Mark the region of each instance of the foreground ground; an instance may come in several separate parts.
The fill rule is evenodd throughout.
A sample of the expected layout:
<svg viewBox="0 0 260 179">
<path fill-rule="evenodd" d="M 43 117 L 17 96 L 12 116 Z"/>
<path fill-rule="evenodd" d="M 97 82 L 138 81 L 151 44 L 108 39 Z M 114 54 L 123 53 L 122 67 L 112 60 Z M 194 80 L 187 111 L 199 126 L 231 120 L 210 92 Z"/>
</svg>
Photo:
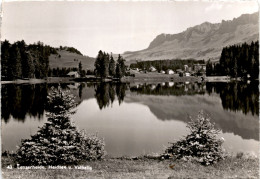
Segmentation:
<svg viewBox="0 0 260 179">
<path fill-rule="evenodd" d="M 92 167 L 92 170 L 88 169 L 29 169 L 31 170 L 12 168 L 14 169 L 7 169 L 7 165 L 11 164 L 8 158 L 2 158 L 2 178 L 14 179 L 18 178 L 35 179 L 53 179 L 59 178 L 63 179 L 76 178 L 86 179 L 87 178 L 112 178 L 110 179 L 119 178 L 161 178 L 200 178 L 259 178 L 259 159 L 254 159 L 235 157 L 228 157 L 227 159 L 211 166 L 203 166 L 197 163 L 184 161 L 158 160 L 143 158 L 136 159 L 118 158 L 106 158 L 101 161 L 92 161 L 83 163 L 82 166 L 88 167 L 86 166 Z"/>
</svg>

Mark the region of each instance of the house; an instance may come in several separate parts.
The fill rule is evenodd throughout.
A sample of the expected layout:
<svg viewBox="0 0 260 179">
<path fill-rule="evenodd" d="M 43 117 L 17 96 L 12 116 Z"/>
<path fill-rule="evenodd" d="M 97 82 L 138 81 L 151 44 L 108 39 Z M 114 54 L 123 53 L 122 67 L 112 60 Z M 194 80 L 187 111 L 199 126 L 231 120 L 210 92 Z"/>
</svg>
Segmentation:
<svg viewBox="0 0 260 179">
<path fill-rule="evenodd" d="M 68 73 L 67 76 L 77 78 L 80 76 L 78 72 L 74 71 L 72 71 Z"/>
<path fill-rule="evenodd" d="M 174 71 L 170 69 L 169 69 L 165 72 L 168 74 L 174 74 Z"/>
<path fill-rule="evenodd" d="M 165 71 L 163 70 L 161 70 L 160 73 L 165 74 Z"/>
<path fill-rule="evenodd" d="M 184 71 L 188 71 L 189 68 L 188 65 L 184 65 Z"/>
<path fill-rule="evenodd" d="M 184 75 L 186 76 L 190 76 L 192 75 L 188 72 L 185 72 Z"/>
<path fill-rule="evenodd" d="M 170 87 L 174 86 L 174 82 L 169 82 L 169 87 Z"/>
<path fill-rule="evenodd" d="M 151 87 L 151 90 L 154 90 L 156 87 L 157 86 L 153 84 Z"/>
<path fill-rule="evenodd" d="M 154 72 L 156 72 L 157 71 L 155 67 L 151 66 L 149 69 L 149 71 Z"/>
</svg>

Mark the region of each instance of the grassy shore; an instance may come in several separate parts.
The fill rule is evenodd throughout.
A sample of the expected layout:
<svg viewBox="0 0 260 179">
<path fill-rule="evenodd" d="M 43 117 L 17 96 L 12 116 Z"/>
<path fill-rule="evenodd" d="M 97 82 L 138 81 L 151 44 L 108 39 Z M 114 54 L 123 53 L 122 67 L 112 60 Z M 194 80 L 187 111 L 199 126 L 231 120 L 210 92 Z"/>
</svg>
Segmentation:
<svg viewBox="0 0 260 179">
<path fill-rule="evenodd" d="M 198 163 L 180 160 L 177 161 L 152 159 L 144 157 L 134 158 L 111 158 L 107 157 L 103 160 L 99 161 L 91 161 L 82 163 L 81 166 L 88 166 L 92 168 L 92 170 L 86 169 L 25 169 L 7 169 L 6 167 L 13 162 L 9 158 L 5 157 L 2 160 L 2 177 L 7 179 L 16 178 L 36 179 L 59 178 L 65 179 L 74 178 L 112 178 L 110 179 L 119 178 L 158 178 L 162 179 L 171 178 L 236 178 L 259 178 L 259 159 L 254 158 L 236 157 L 228 157 L 224 160 L 216 164 L 209 166 L 203 166 Z"/>
</svg>

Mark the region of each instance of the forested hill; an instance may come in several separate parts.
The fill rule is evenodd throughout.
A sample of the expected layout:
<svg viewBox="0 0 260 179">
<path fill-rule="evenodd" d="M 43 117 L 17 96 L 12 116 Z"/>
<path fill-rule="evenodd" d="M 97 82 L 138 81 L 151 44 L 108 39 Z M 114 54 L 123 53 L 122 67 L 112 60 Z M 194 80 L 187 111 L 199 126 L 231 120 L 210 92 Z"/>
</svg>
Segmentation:
<svg viewBox="0 0 260 179">
<path fill-rule="evenodd" d="M 44 45 L 41 41 L 36 43 L 27 45 L 24 40 L 15 42 L 12 44 L 6 40 L 1 43 L 1 74 L 2 80 L 11 80 L 29 78 L 35 78 L 42 79 L 47 77 L 48 75 L 49 68 L 60 68 L 77 67 L 81 61 L 83 69 L 94 69 L 94 58 L 87 57 L 82 55 L 80 51 L 72 47 L 63 47 L 55 48 L 48 45 Z"/>
<path fill-rule="evenodd" d="M 207 76 L 213 76 L 217 75 L 224 76 L 228 75 L 234 78 L 240 77 L 244 78 L 259 79 L 259 42 L 257 41 L 255 42 L 251 42 L 251 44 L 244 43 L 241 45 L 234 45 L 223 48 L 220 59 L 219 63 L 213 63 L 210 61 L 207 62 Z"/>
<path fill-rule="evenodd" d="M 55 48 L 51 47 L 40 42 L 33 44 L 28 45 L 23 41 L 18 41 L 12 44 L 6 40 L 1 43 L 1 74 L 2 80 L 11 80 L 25 78 L 43 78 L 47 77 L 48 73 L 49 63 L 49 56 L 52 54 L 58 54 Z"/>
</svg>

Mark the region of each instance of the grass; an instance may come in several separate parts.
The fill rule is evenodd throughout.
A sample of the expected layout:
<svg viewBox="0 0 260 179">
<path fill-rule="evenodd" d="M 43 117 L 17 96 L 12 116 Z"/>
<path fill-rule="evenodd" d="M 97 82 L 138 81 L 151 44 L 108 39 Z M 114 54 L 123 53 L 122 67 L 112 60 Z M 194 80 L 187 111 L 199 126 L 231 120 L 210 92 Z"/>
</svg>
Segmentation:
<svg viewBox="0 0 260 179">
<path fill-rule="evenodd" d="M 94 68 L 95 58 L 93 58 L 85 56 L 80 55 L 75 53 L 71 53 L 67 51 L 64 50 L 60 50 L 59 49 L 58 54 L 62 56 L 59 59 L 58 55 L 54 55 L 52 54 L 49 58 L 49 66 L 52 68 L 57 68 L 57 67 L 61 68 L 65 67 L 68 68 L 77 67 L 77 69 L 80 61 L 81 61 L 83 69 L 88 69 L 93 70 Z"/>
<path fill-rule="evenodd" d="M 7 169 L 8 164 L 13 164 L 10 158 L 4 157 L 2 160 L 2 174 L 3 178 L 20 178 L 35 179 L 60 178 L 64 179 L 75 178 L 106 178 L 110 179 L 117 178 L 163 178 L 259 178 L 259 160 L 255 158 L 235 157 L 228 157 L 224 160 L 216 164 L 209 166 L 203 166 L 198 163 L 180 160 L 177 161 L 152 159 L 144 157 L 134 158 L 111 158 L 107 157 L 101 161 L 90 161 L 82 163 L 81 165 L 92 167 L 92 170 L 66 169 L 61 170 L 57 169 L 55 170 L 51 169 L 35 170 Z"/>
</svg>

